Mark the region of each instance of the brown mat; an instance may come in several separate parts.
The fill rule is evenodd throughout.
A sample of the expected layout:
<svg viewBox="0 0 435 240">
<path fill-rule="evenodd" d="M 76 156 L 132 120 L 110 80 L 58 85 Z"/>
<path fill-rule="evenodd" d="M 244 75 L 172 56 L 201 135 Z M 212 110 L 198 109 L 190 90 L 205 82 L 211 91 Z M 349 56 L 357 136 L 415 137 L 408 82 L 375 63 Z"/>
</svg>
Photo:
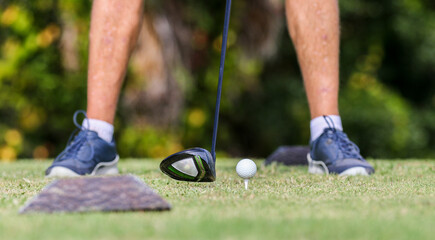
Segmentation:
<svg viewBox="0 0 435 240">
<path fill-rule="evenodd" d="M 20 211 L 20 213 L 36 213 L 40 212 L 44 213 L 67 212 L 93 212 L 100 211 L 104 212 L 115 211 L 159 211 L 170 210 L 171 206 L 152 189 L 137 177 L 130 175 L 122 176 L 94 177 L 67 178 L 56 180 L 45 187 L 43 191 L 25 205 Z"/>
</svg>

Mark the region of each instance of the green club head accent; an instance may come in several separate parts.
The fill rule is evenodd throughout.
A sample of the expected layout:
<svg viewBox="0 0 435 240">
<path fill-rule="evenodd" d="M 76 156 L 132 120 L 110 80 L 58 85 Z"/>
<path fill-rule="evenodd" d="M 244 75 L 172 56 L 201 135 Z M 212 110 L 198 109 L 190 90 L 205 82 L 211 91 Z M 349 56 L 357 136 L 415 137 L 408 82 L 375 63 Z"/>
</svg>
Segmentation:
<svg viewBox="0 0 435 240">
<path fill-rule="evenodd" d="M 212 157 L 210 153 L 206 150 L 201 148 L 192 148 L 172 155 L 163 160 L 160 165 L 160 168 L 162 172 L 174 179 L 182 181 L 203 182 L 211 182 L 215 181 L 216 177 L 215 170 L 215 162 Z"/>
</svg>

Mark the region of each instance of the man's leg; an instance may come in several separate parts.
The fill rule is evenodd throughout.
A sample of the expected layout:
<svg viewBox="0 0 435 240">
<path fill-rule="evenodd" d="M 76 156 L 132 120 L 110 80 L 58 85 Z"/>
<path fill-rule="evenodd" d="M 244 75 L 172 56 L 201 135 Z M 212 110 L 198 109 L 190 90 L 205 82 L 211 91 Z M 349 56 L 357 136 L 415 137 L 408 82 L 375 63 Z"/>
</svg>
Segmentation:
<svg viewBox="0 0 435 240">
<path fill-rule="evenodd" d="M 286 0 L 286 11 L 290 33 L 297 52 L 299 64 L 301 68 L 311 114 L 311 151 L 309 156 L 310 172 L 316 173 L 327 172 L 352 175 L 359 174 L 371 174 L 374 170 L 363 158 L 355 144 L 351 142 L 343 132 L 338 109 L 339 69 L 339 12 L 337 0 Z"/>
<path fill-rule="evenodd" d="M 117 163 L 119 159 L 113 139 L 113 123 L 117 104 L 129 57 L 135 45 L 138 36 L 143 10 L 143 0 L 120 1 L 116 0 L 94 0 L 92 9 L 91 20 L 88 72 L 88 96 L 87 117 L 81 127 L 76 120 L 79 111 L 74 116 L 74 121 L 80 131 L 62 153 L 60 153 L 53 163 L 46 171 L 46 177 L 109 174 L 117 173 Z"/>
<path fill-rule="evenodd" d="M 286 11 L 290 33 L 297 52 L 299 62 L 303 76 L 305 87 L 307 94 L 312 119 L 325 115 L 338 115 L 339 62 L 339 13 L 337 0 L 286 0 Z"/>
<path fill-rule="evenodd" d="M 131 0 L 127 1 L 111 0 L 94 0 L 92 11 L 90 38 L 88 74 L 88 97 L 87 114 L 89 118 L 101 120 L 113 124 L 118 98 L 123 81 L 130 54 L 134 47 L 138 36 L 143 10 L 143 0 Z"/>
</svg>

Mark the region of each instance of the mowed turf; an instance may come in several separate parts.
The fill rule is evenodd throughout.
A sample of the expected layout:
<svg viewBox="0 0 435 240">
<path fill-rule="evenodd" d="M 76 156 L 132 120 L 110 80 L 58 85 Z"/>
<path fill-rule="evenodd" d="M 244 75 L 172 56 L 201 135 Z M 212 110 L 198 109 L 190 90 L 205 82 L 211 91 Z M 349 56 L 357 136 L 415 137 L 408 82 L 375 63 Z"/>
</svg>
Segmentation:
<svg viewBox="0 0 435 240">
<path fill-rule="evenodd" d="M 260 170 L 251 182 L 249 191 L 245 191 L 241 180 L 235 173 L 236 159 L 225 160 L 219 159 L 217 166 L 217 181 L 213 183 L 189 183 L 172 180 L 161 173 L 158 168 L 159 161 L 151 160 L 122 160 L 119 165 L 122 173 L 130 173 L 138 176 L 170 202 L 174 208 L 168 212 L 107 213 L 36 215 L 18 215 L 18 210 L 28 200 L 38 193 L 50 180 L 43 178 L 43 171 L 51 162 L 24 161 L 8 164 L 0 164 L 0 239 L 182 239 L 392 239 L 434 239 L 435 232 L 435 161 L 427 160 L 391 161 L 383 160 L 369 161 L 375 166 L 376 174 L 370 177 L 349 177 L 308 175 L 305 167 L 294 167 L 290 168 L 281 166 L 261 167 L 262 161 L 257 161 Z"/>
</svg>

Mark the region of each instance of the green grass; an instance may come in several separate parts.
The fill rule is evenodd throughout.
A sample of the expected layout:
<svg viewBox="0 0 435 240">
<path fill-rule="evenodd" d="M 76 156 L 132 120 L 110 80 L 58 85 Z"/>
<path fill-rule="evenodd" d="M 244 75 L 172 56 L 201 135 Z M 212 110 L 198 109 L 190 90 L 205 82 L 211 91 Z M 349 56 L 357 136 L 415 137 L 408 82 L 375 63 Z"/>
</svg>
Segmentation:
<svg viewBox="0 0 435 240">
<path fill-rule="evenodd" d="M 121 173 L 131 173 L 137 175 L 157 191 L 172 204 L 173 208 L 170 212 L 107 213 L 36 215 L 20 215 L 16 212 L 29 199 L 39 192 L 50 181 L 43 178 L 43 171 L 51 162 L 22 161 L 10 164 L 0 164 L 0 239 L 165 239 L 363 239 L 432 239 L 435 234 L 435 161 L 389 161 L 385 160 L 371 161 L 377 171 L 375 175 L 370 177 L 349 177 L 308 175 L 305 167 L 290 168 L 279 166 L 260 168 L 248 191 L 243 190 L 242 180 L 235 173 L 236 161 L 219 161 L 217 168 L 218 180 L 213 183 L 188 183 L 171 180 L 158 170 L 159 161 L 149 161 L 127 160 L 120 163 Z"/>
</svg>

